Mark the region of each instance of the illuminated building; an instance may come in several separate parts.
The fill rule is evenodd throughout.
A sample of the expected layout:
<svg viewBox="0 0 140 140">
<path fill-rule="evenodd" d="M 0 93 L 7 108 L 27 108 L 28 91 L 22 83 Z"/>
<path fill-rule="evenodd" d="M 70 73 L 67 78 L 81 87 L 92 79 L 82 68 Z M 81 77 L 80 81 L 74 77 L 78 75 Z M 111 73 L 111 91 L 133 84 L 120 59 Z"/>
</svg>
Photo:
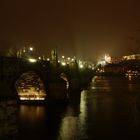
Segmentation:
<svg viewBox="0 0 140 140">
<path fill-rule="evenodd" d="M 98 61 L 98 65 L 105 66 L 107 64 L 111 63 L 111 58 L 109 54 L 105 54 L 105 56 L 103 58 Z"/>
<path fill-rule="evenodd" d="M 124 67 L 122 65 L 118 64 L 109 64 L 104 67 L 104 71 L 105 73 L 114 74 L 123 74 L 124 72 Z"/>
<path fill-rule="evenodd" d="M 140 60 L 140 54 L 131 54 L 133 55 L 123 56 L 123 60 L 137 60 L 135 59 Z"/>
<path fill-rule="evenodd" d="M 107 63 L 111 63 L 111 58 L 109 54 L 105 54 L 104 59 Z"/>
</svg>

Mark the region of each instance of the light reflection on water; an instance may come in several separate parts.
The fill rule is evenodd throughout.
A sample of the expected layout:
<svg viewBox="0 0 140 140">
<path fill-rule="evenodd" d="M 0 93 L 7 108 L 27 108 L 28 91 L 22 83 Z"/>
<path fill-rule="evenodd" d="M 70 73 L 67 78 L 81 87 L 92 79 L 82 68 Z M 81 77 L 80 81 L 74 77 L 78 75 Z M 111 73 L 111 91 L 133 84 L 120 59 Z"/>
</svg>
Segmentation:
<svg viewBox="0 0 140 140">
<path fill-rule="evenodd" d="M 75 105 L 74 107 L 70 106 L 67 107 L 67 110 L 65 115 L 61 122 L 59 135 L 59 139 L 62 140 L 76 140 L 80 138 L 81 139 L 86 139 L 88 138 L 86 134 L 86 128 L 87 112 L 87 105 L 86 107 L 87 100 L 86 102 L 87 98 L 87 94 L 86 91 L 82 91 L 81 95 L 79 111 L 81 112 L 77 113 L 79 112 L 75 112 Z"/>
<path fill-rule="evenodd" d="M 87 110 L 88 112 L 87 107 L 87 102 L 88 98 L 87 100 L 88 96 L 87 91 L 85 90 L 83 91 L 82 91 L 81 95 L 80 110 L 81 114 L 79 116 L 79 128 L 80 132 L 79 130 L 79 136 L 84 139 L 88 138 L 87 137 L 86 132 L 86 126 L 87 128 L 86 124 L 87 116 Z"/>
<path fill-rule="evenodd" d="M 41 106 L 32 106 L 24 105 L 20 105 L 20 118 L 23 122 L 24 121 L 31 123 L 34 123 L 39 121 L 40 120 L 44 119 L 45 111 L 45 107 Z"/>
<path fill-rule="evenodd" d="M 91 88 L 93 90 L 98 91 L 98 92 L 103 90 L 105 92 L 110 92 L 111 91 L 111 87 L 109 81 L 108 83 L 108 79 L 105 78 L 107 77 L 100 76 L 95 76 L 92 80 L 90 89 Z"/>
<path fill-rule="evenodd" d="M 70 140 L 80 140 L 91 139 L 89 140 L 95 139 L 95 137 L 102 137 L 110 136 L 114 134 L 118 137 L 126 136 L 134 133 L 135 135 L 139 134 L 140 122 L 140 80 L 132 78 L 130 82 L 126 77 L 97 77 L 99 76 L 93 78 L 91 85 L 88 89 L 81 92 L 80 103 L 75 103 L 75 101 L 71 102 L 66 106 L 60 106 L 56 104 L 52 107 L 48 108 L 47 106 L 34 106 L 20 105 L 20 121 L 22 133 L 21 135 L 27 140 L 27 139 L 31 138 L 35 140 L 40 138 L 40 140 L 47 139 Z M 99 91 L 99 87 L 101 87 Z"/>
<path fill-rule="evenodd" d="M 45 114 L 45 107 L 41 106 L 36 106 L 24 105 L 20 105 L 19 112 L 19 139 L 22 140 L 29 140 L 33 139 L 36 140 L 44 137 L 45 133 L 45 124 L 46 126 L 45 121 L 46 121 Z"/>
<path fill-rule="evenodd" d="M 77 138 L 78 128 L 78 122 L 77 124 L 78 117 L 74 116 L 67 116 L 66 118 L 65 116 L 61 123 L 60 127 L 59 138 L 61 140 L 72 140 Z"/>
</svg>

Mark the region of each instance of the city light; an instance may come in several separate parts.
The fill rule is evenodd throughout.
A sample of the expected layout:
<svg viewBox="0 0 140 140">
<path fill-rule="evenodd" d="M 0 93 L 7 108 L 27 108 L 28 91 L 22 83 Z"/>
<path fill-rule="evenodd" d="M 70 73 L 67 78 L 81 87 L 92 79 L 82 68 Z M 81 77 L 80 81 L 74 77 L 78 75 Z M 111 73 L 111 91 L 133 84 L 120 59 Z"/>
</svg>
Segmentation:
<svg viewBox="0 0 140 140">
<path fill-rule="evenodd" d="M 38 57 L 39 60 L 41 60 L 41 57 Z"/>
<path fill-rule="evenodd" d="M 33 51 L 33 47 L 30 47 L 29 50 L 32 51 Z"/>
<path fill-rule="evenodd" d="M 47 61 L 50 61 L 50 58 L 47 58 Z"/>
<path fill-rule="evenodd" d="M 106 61 L 104 60 L 100 60 L 99 62 L 98 60 L 98 65 L 106 66 L 104 65 L 106 65 Z"/>
<path fill-rule="evenodd" d="M 64 62 L 60 63 L 63 65 L 61 66 L 66 66 L 66 63 Z"/>
<path fill-rule="evenodd" d="M 79 66 L 81 69 L 84 68 L 83 64 L 80 64 Z"/>
<path fill-rule="evenodd" d="M 33 63 L 37 62 L 37 60 L 33 58 L 29 58 L 29 60 L 28 58 L 29 62 Z"/>
<path fill-rule="evenodd" d="M 22 100 L 45 100 L 46 96 L 47 95 L 43 93 L 39 94 L 38 94 L 34 92 L 29 91 L 31 92 L 29 92 L 25 93 L 27 92 L 23 93 L 19 93 L 19 99 Z"/>
<path fill-rule="evenodd" d="M 45 98 L 41 97 L 43 98 L 39 97 L 29 97 L 31 98 L 25 97 L 20 97 L 20 100 L 45 100 Z"/>
<path fill-rule="evenodd" d="M 73 61 L 74 61 L 74 58 L 70 59 Z"/>
</svg>

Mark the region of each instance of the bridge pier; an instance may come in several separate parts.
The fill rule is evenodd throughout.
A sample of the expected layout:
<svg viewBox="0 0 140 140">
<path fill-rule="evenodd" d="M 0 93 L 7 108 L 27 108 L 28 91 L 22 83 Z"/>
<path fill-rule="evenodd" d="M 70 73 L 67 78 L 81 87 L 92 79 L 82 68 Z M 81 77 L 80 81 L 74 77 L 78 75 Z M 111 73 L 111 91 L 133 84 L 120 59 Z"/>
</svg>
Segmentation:
<svg viewBox="0 0 140 140">
<path fill-rule="evenodd" d="M 0 98 L 9 98 L 7 99 L 12 98 L 17 98 L 17 95 L 15 91 L 14 92 L 14 88 L 13 85 L 9 82 L 10 83 L 6 82 L 1 82 L 0 80 Z"/>
<path fill-rule="evenodd" d="M 68 91 L 66 87 L 66 82 L 64 81 L 65 82 L 57 83 L 50 83 L 49 86 L 49 93 L 50 93 L 49 97 L 50 99 L 59 100 L 63 100 L 68 98 Z"/>
</svg>

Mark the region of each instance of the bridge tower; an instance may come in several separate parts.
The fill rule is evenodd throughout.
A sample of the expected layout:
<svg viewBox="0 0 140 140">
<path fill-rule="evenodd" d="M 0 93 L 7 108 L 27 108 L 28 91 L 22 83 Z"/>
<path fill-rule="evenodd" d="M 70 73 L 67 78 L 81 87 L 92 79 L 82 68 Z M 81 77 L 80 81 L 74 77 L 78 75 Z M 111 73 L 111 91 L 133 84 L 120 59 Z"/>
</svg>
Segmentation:
<svg viewBox="0 0 140 140">
<path fill-rule="evenodd" d="M 57 46 L 56 48 L 51 50 L 51 65 L 52 63 L 55 67 L 58 63 L 58 57 Z"/>
</svg>

